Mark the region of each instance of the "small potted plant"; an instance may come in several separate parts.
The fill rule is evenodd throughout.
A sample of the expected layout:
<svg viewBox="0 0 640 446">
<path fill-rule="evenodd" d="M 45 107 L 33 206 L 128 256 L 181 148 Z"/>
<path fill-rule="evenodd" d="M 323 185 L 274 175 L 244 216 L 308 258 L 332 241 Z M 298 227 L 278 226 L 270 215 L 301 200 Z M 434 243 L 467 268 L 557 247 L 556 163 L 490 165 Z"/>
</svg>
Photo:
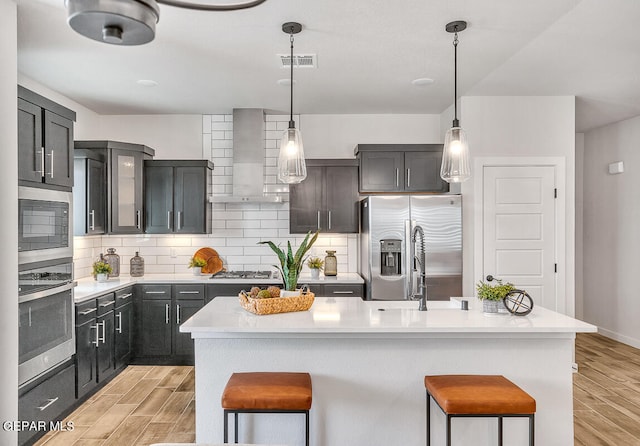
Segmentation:
<svg viewBox="0 0 640 446">
<path fill-rule="evenodd" d="M 203 267 L 207 265 L 207 262 L 203 259 L 199 257 L 195 256 L 191 258 L 189 262 L 188 267 L 193 269 L 193 274 L 196 275 L 201 275 L 202 266 Z"/>
<path fill-rule="evenodd" d="M 287 251 L 281 249 L 271 241 L 262 241 L 257 244 L 267 244 L 275 252 L 279 259 L 280 265 L 273 265 L 280 272 L 283 282 L 284 289 L 280 297 L 300 295 L 301 291 L 297 288 L 299 275 L 305 260 L 305 255 L 317 239 L 319 233 L 317 231 L 312 237 L 309 231 L 306 236 L 294 254 L 291 246 L 291 242 L 287 240 Z"/>
<path fill-rule="evenodd" d="M 318 279 L 320 271 L 323 269 L 324 265 L 324 261 L 319 257 L 317 257 L 313 256 L 315 257 L 310 257 L 307 261 L 307 265 L 310 269 L 312 279 Z"/>
<path fill-rule="evenodd" d="M 480 281 L 476 284 L 477 298 L 483 301 L 483 311 L 486 313 L 498 313 L 500 307 L 504 307 L 503 300 L 511 291 L 515 289 L 514 285 L 511 283 L 503 283 L 502 280 L 496 279 L 495 278 L 496 284 L 491 284 Z"/>
<path fill-rule="evenodd" d="M 106 282 L 110 273 L 112 272 L 112 268 L 110 264 L 101 260 L 95 261 L 92 266 L 93 268 L 93 274 L 98 282 Z"/>
</svg>

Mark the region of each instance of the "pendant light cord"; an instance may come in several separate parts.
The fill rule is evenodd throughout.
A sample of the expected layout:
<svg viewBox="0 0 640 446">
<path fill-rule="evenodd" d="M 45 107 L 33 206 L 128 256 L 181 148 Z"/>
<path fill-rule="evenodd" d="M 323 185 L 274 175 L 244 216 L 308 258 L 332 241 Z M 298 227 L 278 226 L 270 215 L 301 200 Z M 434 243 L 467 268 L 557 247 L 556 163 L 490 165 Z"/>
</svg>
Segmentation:
<svg viewBox="0 0 640 446">
<path fill-rule="evenodd" d="M 453 127 L 459 127 L 459 121 L 457 115 L 457 48 L 458 42 L 457 26 L 454 35 L 454 39 L 453 43 L 454 49 L 454 116 Z"/>
<path fill-rule="evenodd" d="M 290 115 L 289 128 L 295 128 L 295 123 L 293 119 L 293 78 L 294 56 L 294 42 L 293 31 L 290 35 L 290 48 L 291 50 L 290 63 Z"/>
</svg>

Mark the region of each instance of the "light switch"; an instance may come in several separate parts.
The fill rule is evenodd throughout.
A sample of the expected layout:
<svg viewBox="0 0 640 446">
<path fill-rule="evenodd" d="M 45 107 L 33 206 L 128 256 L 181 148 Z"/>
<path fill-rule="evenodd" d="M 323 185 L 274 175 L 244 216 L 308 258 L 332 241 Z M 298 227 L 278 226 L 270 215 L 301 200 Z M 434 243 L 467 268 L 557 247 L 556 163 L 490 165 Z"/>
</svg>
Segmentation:
<svg viewBox="0 0 640 446">
<path fill-rule="evenodd" d="M 610 163 L 608 166 L 610 175 L 611 174 L 616 174 L 623 173 L 624 171 L 624 166 L 622 161 L 618 162 Z"/>
</svg>

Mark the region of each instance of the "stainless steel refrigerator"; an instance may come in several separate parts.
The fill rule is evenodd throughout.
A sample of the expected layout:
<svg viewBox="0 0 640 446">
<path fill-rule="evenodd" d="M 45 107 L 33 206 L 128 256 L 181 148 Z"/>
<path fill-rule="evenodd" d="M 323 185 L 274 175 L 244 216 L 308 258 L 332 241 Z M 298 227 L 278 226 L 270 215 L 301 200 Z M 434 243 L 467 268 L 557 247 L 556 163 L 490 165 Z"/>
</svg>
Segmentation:
<svg viewBox="0 0 640 446">
<path fill-rule="evenodd" d="M 367 300 L 404 300 L 417 293 L 420 267 L 416 257 L 419 253 L 419 237 L 417 245 L 411 241 L 411 234 L 416 225 L 421 226 L 425 235 L 427 300 L 447 300 L 453 296 L 462 296 L 462 232 L 461 195 L 383 195 L 367 197 L 360 202 L 361 210 L 360 271 L 365 280 Z"/>
</svg>

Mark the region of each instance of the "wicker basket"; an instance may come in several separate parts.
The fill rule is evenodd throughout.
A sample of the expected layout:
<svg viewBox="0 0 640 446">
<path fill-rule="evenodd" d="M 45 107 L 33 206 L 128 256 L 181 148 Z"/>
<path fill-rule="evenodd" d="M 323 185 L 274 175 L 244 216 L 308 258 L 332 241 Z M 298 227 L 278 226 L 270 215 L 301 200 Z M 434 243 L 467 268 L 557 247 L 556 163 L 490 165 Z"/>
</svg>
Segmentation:
<svg viewBox="0 0 640 446">
<path fill-rule="evenodd" d="M 255 314 L 262 315 L 301 311 L 306 311 L 312 306 L 315 296 L 313 292 L 307 290 L 302 292 L 299 296 L 288 297 L 266 298 L 261 299 L 252 297 L 243 291 L 239 293 L 239 300 L 241 305 L 245 310 Z"/>
</svg>

